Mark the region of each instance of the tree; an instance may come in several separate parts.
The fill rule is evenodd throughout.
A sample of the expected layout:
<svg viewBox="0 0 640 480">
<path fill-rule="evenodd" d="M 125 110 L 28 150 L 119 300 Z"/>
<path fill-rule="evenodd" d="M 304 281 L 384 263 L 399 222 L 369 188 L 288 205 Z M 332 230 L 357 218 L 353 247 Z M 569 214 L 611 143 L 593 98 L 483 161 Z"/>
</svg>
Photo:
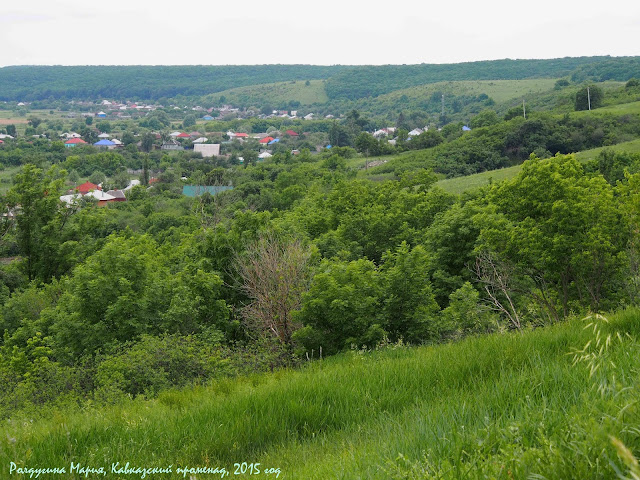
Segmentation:
<svg viewBox="0 0 640 480">
<path fill-rule="evenodd" d="M 89 116 L 88 115 L 85 119 L 85 124 L 88 126 L 92 125 L 93 121 L 93 117 Z"/>
<path fill-rule="evenodd" d="M 195 115 L 191 114 L 189 115 L 187 115 L 183 121 L 183 126 L 185 129 L 192 126 L 196 124 L 196 119 Z"/>
<path fill-rule="evenodd" d="M 110 133 L 112 128 L 110 122 L 109 122 L 105 120 L 97 123 L 96 127 L 100 132 L 105 133 Z"/>
<path fill-rule="evenodd" d="M 142 136 L 141 143 L 141 147 L 144 152 L 150 152 L 153 147 L 155 139 L 155 137 L 152 133 L 148 132 Z"/>
<path fill-rule="evenodd" d="M 59 256 L 59 250 L 61 243 L 61 233 L 72 210 L 63 207 L 59 198 L 60 192 L 64 187 L 66 172 L 55 166 L 45 172 L 31 164 L 26 164 L 20 173 L 16 174 L 13 186 L 6 196 L 9 208 L 16 212 L 17 243 L 21 254 L 24 258 L 23 267 L 29 280 L 37 279 L 43 281 L 47 281 L 60 273 L 61 260 Z"/>
<path fill-rule="evenodd" d="M 300 342 L 309 350 L 322 348 L 328 353 L 335 353 L 355 345 L 359 346 L 363 345 L 374 346 L 384 338 L 386 333 L 381 325 L 384 319 L 380 317 L 381 300 L 383 291 L 379 272 L 374 263 L 366 259 L 360 259 L 352 262 L 323 261 L 311 284 L 309 291 L 304 295 L 301 307 L 294 318 L 305 326 L 295 334 L 295 339 Z"/>
<path fill-rule="evenodd" d="M 16 132 L 16 128 L 14 124 L 10 124 L 5 127 L 5 128 L 8 135 L 15 137 L 17 136 Z"/>
<path fill-rule="evenodd" d="M 278 238 L 271 234 L 261 235 L 243 254 L 236 254 L 235 263 L 237 274 L 242 282 L 241 289 L 249 299 L 249 303 L 244 307 L 242 314 L 247 326 L 254 331 L 275 339 L 288 348 L 292 347 L 292 335 L 301 325 L 293 319 L 292 313 L 300 307 L 303 293 L 308 289 L 309 275 L 308 266 L 312 251 L 298 240 Z"/>
<path fill-rule="evenodd" d="M 405 241 L 393 252 L 387 252 L 383 257 L 383 264 L 380 270 L 384 292 L 382 312 L 385 320 L 382 326 L 388 334 L 391 341 L 396 341 L 403 339 L 413 343 L 439 340 L 445 329 L 438 319 L 439 308 L 435 300 L 428 274 L 429 266 L 428 255 L 422 246 L 416 246 L 411 250 Z"/>
<path fill-rule="evenodd" d="M 582 88 L 576 93 L 575 102 L 575 111 L 594 109 L 603 105 L 604 95 L 603 89 L 595 85 L 590 85 Z"/>
<path fill-rule="evenodd" d="M 42 119 L 41 119 L 37 117 L 29 117 L 28 120 L 29 125 L 34 128 L 36 128 L 42 123 Z"/>
<path fill-rule="evenodd" d="M 98 170 L 99 171 L 94 171 L 89 178 L 89 181 L 97 185 L 104 183 L 106 180 L 106 176 L 103 172 Z"/>
<path fill-rule="evenodd" d="M 369 156 L 376 153 L 379 145 L 376 139 L 371 135 L 365 132 L 361 132 L 358 136 L 355 141 L 355 147 L 359 152 L 364 154 L 365 156 Z"/>
<path fill-rule="evenodd" d="M 125 146 L 127 146 L 131 144 L 135 144 L 136 142 L 134 135 L 129 131 L 125 131 L 122 137 L 122 141 Z"/>
<path fill-rule="evenodd" d="M 495 111 L 491 110 L 483 110 L 471 119 L 469 124 L 471 128 L 476 128 L 488 126 L 493 125 L 499 123 L 499 119 Z"/>
<path fill-rule="evenodd" d="M 403 112 L 400 112 L 400 113 L 396 122 L 396 129 L 401 130 L 406 130 L 407 132 L 411 130 L 409 123 L 408 123 Z"/>
<path fill-rule="evenodd" d="M 614 299 L 619 289 L 621 271 L 628 232 L 620 215 L 613 194 L 613 187 L 601 176 L 584 175 L 583 166 L 571 155 L 542 160 L 533 157 L 525 163 L 517 178 L 494 187 L 489 194 L 490 206 L 478 219 L 482 225 L 481 242 L 485 249 L 496 254 L 504 264 L 520 278 L 520 290 L 547 312 L 550 320 L 555 321 L 568 314 L 572 308 L 579 307 L 597 311 L 602 308 L 604 299 Z"/>
<path fill-rule="evenodd" d="M 341 125 L 334 121 L 331 126 L 329 132 L 329 141 L 332 146 L 339 146 L 339 147 L 351 145 L 351 139 L 347 130 Z"/>
<path fill-rule="evenodd" d="M 414 137 L 410 140 L 410 148 L 415 149 L 422 149 L 431 148 L 436 146 L 444 142 L 444 138 L 442 137 L 441 133 L 436 130 L 428 130 Z"/>
</svg>

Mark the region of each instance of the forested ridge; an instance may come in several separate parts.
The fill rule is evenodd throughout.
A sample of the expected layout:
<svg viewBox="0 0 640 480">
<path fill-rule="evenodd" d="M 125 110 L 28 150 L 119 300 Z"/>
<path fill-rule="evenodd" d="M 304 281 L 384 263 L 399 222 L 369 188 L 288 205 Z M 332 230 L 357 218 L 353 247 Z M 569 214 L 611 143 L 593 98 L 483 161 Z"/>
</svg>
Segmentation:
<svg viewBox="0 0 640 480">
<path fill-rule="evenodd" d="M 253 66 L 17 66 L 0 68 L 0 100 L 34 101 L 51 98 L 78 99 L 112 98 L 153 100 L 165 97 L 186 96 L 199 96 L 236 87 L 281 81 L 316 79 L 326 78 L 344 68 L 340 66 L 282 65 L 255 65 Z"/>
<path fill-rule="evenodd" d="M 545 60 L 497 60 L 451 64 L 439 64 L 360 66 L 266 65 L 242 66 L 16 66 L 0 68 L 0 101 L 29 101 L 49 99 L 75 99 L 120 98 L 152 100 L 180 96 L 201 96 L 237 87 L 287 81 L 326 79 L 326 92 L 331 100 L 373 97 L 403 88 L 442 81 L 471 80 L 511 79 L 572 77 L 574 81 L 593 80 L 615 80 L 626 81 L 640 70 L 640 57 L 613 58 L 605 56 L 549 59 Z"/>
</svg>

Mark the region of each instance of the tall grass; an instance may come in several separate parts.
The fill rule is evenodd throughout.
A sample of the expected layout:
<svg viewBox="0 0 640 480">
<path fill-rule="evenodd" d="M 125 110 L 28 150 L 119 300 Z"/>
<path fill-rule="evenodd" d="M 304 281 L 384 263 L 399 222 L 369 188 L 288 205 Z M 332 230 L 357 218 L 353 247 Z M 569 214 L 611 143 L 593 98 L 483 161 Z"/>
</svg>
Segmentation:
<svg viewBox="0 0 640 480">
<path fill-rule="evenodd" d="M 281 477 L 293 479 L 424 478 L 614 478 L 615 468 L 623 468 L 608 435 L 618 438 L 637 455 L 640 444 L 640 418 L 637 406 L 639 357 L 636 337 L 640 331 L 640 311 L 628 310 L 601 327 L 601 332 L 621 332 L 621 339 L 602 352 L 602 368 L 593 374 L 569 353 L 586 345 L 593 335 L 578 319 L 549 329 L 468 339 L 455 344 L 432 347 L 388 349 L 374 352 L 352 352 L 311 364 L 302 369 L 221 381 L 211 386 L 164 393 L 155 401 L 134 401 L 108 408 L 91 408 L 83 414 L 60 414 L 47 421 L 10 420 L 0 428 L 0 467 L 7 474 L 9 462 L 27 466 L 60 466 L 70 462 L 109 467 L 113 461 L 150 467 L 168 465 L 220 465 L 233 470 L 233 462 L 260 462 L 263 467 L 280 467 Z M 105 478 L 119 478 L 110 472 Z M 606 381 L 607 389 L 597 388 Z"/>
</svg>

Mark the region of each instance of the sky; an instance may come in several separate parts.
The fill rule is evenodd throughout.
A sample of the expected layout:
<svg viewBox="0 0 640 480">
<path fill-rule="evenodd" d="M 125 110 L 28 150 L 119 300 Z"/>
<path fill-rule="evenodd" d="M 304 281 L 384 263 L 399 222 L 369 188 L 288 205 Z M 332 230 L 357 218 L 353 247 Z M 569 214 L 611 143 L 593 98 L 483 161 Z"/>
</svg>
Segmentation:
<svg viewBox="0 0 640 480">
<path fill-rule="evenodd" d="M 3 5 L 0 11 L 0 66 L 17 65 L 164 65 L 305 64 L 330 65 L 448 63 L 509 58 L 552 58 L 600 55 L 623 56 L 640 55 L 640 3 L 636 0 L 538 0 L 531 2 L 496 0 L 445 0 L 440 2 L 411 0 L 386 1 L 306 0 L 271 2 L 252 0 L 229 2 L 210 0 L 171 1 L 163 0 L 24 0 Z"/>
</svg>

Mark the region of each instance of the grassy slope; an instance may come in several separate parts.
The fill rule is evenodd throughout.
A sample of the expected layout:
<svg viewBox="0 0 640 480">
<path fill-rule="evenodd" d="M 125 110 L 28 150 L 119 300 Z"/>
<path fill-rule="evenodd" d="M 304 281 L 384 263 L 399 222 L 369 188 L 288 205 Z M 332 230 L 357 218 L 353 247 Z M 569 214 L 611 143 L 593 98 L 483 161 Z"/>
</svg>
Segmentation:
<svg viewBox="0 0 640 480">
<path fill-rule="evenodd" d="M 586 364 L 573 365 L 568 352 L 574 347 L 581 347 L 594 335 L 577 320 L 550 328 L 519 334 L 494 335 L 436 347 L 389 349 L 371 353 L 353 352 L 309 365 L 303 369 L 221 382 L 211 387 L 164 393 L 159 400 L 130 402 L 125 405 L 69 415 L 58 415 L 50 420 L 33 422 L 9 421 L 0 426 L 0 464 L 5 470 L 11 461 L 28 466 L 62 466 L 72 461 L 95 467 L 117 461 L 150 467 L 170 465 L 219 465 L 231 469 L 234 462 L 261 462 L 261 468 L 278 467 L 286 479 L 464 478 L 524 478 L 534 472 L 550 478 L 612 478 L 608 461 L 617 459 L 606 435 L 621 436 L 628 446 L 640 448 L 640 434 L 631 428 L 640 421 L 637 404 L 640 361 L 636 336 L 640 331 L 640 311 L 629 311 L 614 317 L 610 329 L 623 335 L 624 341 L 617 341 L 595 361 L 603 365 L 591 379 Z M 419 476 L 409 476 L 414 469 L 424 472 Z M 133 478 L 108 474 L 106 478 Z M 401 453 L 408 461 L 398 459 Z"/>
<path fill-rule="evenodd" d="M 328 100 L 324 87 L 324 82 L 321 80 L 310 80 L 310 85 L 306 86 L 305 81 L 289 82 L 283 82 L 243 87 L 226 90 L 209 96 L 211 99 L 217 99 L 221 96 L 225 96 L 227 103 L 235 105 L 239 104 L 246 105 L 250 105 L 254 103 L 257 105 L 269 104 L 275 107 L 281 104 L 286 104 L 290 101 L 299 101 L 301 105 L 309 105 L 313 103 L 326 103 Z"/>
<path fill-rule="evenodd" d="M 526 95 L 553 89 L 556 79 L 540 78 L 536 79 L 512 80 L 455 81 L 447 82 L 442 82 L 403 89 L 377 97 L 381 100 L 396 100 L 404 94 L 413 99 L 419 99 L 428 100 L 434 92 L 441 92 L 456 95 L 479 95 L 484 93 L 498 103 L 502 103 L 515 98 L 521 98 Z"/>
<path fill-rule="evenodd" d="M 467 176 L 440 180 L 437 184 L 446 191 L 450 193 L 458 194 L 468 190 L 473 190 L 493 182 L 497 182 L 513 178 L 518 175 L 521 169 L 521 164 L 507 168 L 483 172 Z M 577 159 L 582 162 L 586 162 L 590 160 L 595 159 L 602 150 L 607 149 L 618 151 L 625 151 L 633 153 L 640 153 L 640 139 L 636 139 L 611 146 L 603 147 L 582 151 L 575 154 Z"/>
<path fill-rule="evenodd" d="M 467 176 L 440 180 L 437 185 L 441 187 L 446 191 L 452 193 L 460 193 L 467 190 L 478 188 L 489 183 L 512 178 L 516 176 L 521 168 L 520 164 L 512 167 L 496 170 L 483 172 L 476 174 Z M 616 151 L 627 151 L 632 153 L 636 153 L 640 152 L 640 139 L 636 139 L 628 142 L 624 142 L 616 145 L 597 148 L 576 153 L 577 158 L 583 162 L 596 158 L 600 151 L 606 148 Z M 589 112 L 574 112 L 571 114 L 577 116 L 613 114 L 615 115 L 632 114 L 640 114 L 640 102 L 634 102 L 630 103 L 605 107 Z"/>
</svg>

